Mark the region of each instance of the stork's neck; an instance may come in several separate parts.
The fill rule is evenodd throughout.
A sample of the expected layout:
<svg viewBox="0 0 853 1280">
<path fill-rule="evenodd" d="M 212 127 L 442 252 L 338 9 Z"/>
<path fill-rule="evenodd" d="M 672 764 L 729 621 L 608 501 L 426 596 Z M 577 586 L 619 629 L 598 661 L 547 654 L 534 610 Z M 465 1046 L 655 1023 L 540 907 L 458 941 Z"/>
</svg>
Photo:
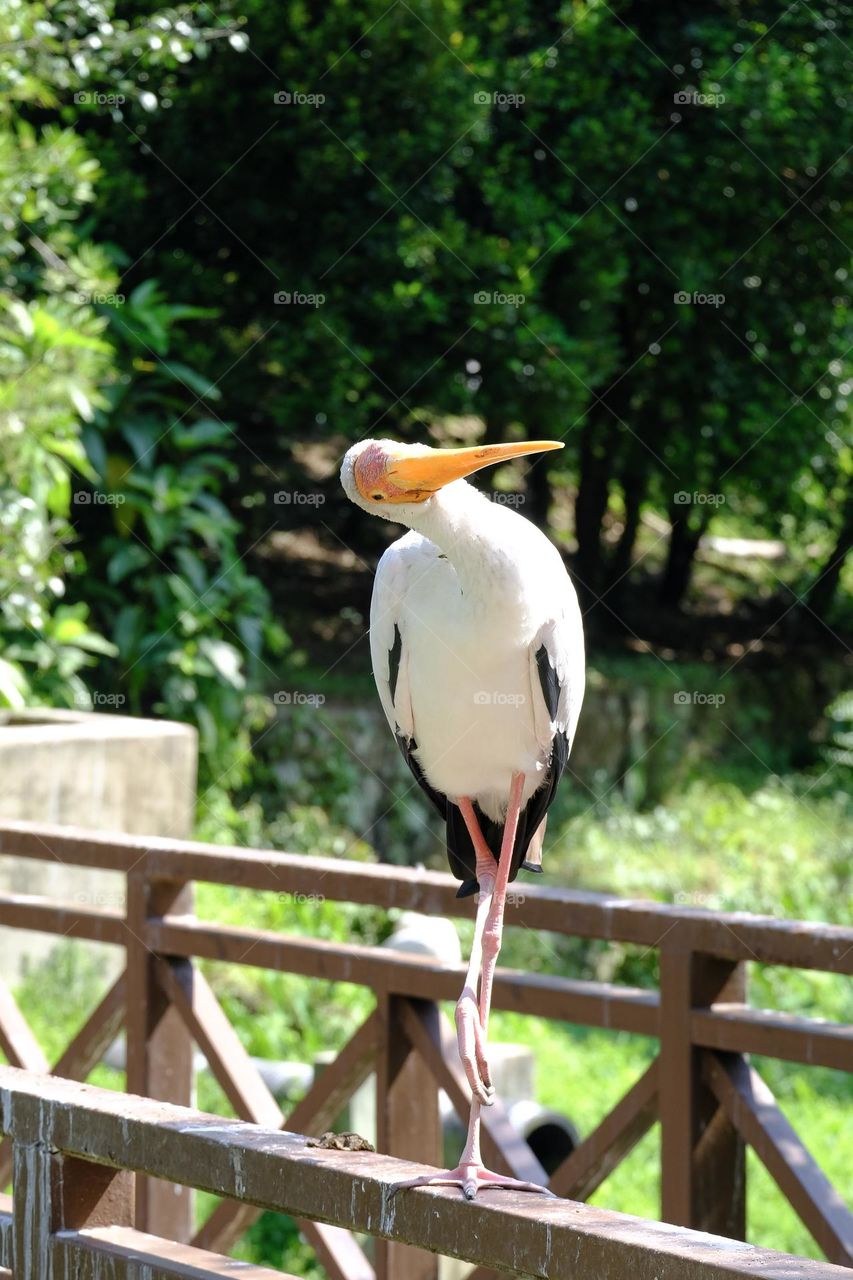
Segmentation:
<svg viewBox="0 0 853 1280">
<path fill-rule="evenodd" d="M 482 600 L 483 604 L 501 605 L 507 592 L 516 590 L 522 570 L 517 552 L 524 530 L 513 526 L 529 526 L 529 522 L 506 509 L 498 507 L 463 479 L 441 489 L 425 504 L 409 509 L 409 525 L 436 544 L 454 567 L 465 595 L 472 600 Z"/>
</svg>

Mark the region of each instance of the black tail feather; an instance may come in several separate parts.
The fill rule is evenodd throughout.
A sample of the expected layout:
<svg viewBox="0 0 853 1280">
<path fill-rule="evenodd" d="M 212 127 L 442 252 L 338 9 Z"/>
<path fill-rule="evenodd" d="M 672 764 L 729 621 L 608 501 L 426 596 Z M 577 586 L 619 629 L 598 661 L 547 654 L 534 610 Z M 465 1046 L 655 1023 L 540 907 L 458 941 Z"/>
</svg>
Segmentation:
<svg viewBox="0 0 853 1280">
<path fill-rule="evenodd" d="M 466 897 L 477 890 L 475 851 L 459 806 L 430 785 L 415 755 L 417 743 L 397 733 L 397 743 L 415 779 L 441 817 L 445 819 L 447 851 L 451 873 L 463 883 L 457 896 Z M 552 803 L 560 777 L 568 759 L 569 745 L 566 735 L 561 731 L 555 735 L 548 770 L 543 783 L 527 802 L 520 815 L 513 852 L 509 880 L 514 881 L 520 868 L 541 873 L 541 866 L 523 866 L 528 847 Z M 473 807 L 486 843 L 498 863 L 503 840 L 504 824 L 486 817 L 475 801 Z"/>
<path fill-rule="evenodd" d="M 569 744 L 563 732 L 555 736 L 550 766 L 543 784 L 530 798 L 520 814 L 512 858 L 509 881 L 514 881 L 520 869 L 541 873 L 542 869 L 539 865 L 525 867 L 524 863 L 529 845 L 552 803 L 560 777 L 567 761 Z M 460 809 L 456 804 L 448 801 L 446 813 L 447 854 L 452 874 L 465 883 L 457 896 L 468 896 L 476 885 L 476 857 L 473 845 Z M 496 862 L 499 861 L 505 825 L 485 816 L 475 802 L 474 809 L 485 840 Z"/>
</svg>

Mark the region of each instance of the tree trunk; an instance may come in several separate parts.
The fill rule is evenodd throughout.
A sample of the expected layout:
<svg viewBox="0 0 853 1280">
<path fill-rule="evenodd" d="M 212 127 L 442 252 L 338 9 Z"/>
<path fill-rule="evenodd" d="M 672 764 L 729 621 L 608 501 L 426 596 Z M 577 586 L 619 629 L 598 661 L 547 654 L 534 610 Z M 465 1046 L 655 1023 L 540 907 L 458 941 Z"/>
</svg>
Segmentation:
<svg viewBox="0 0 853 1280">
<path fill-rule="evenodd" d="M 834 598 L 846 558 L 853 547 L 853 486 L 848 488 L 843 509 L 841 526 L 833 549 L 806 595 L 806 606 L 820 618 L 824 619 Z"/>
<path fill-rule="evenodd" d="M 630 569 L 632 556 L 640 524 L 641 506 L 646 486 L 646 475 L 636 475 L 631 483 L 623 480 L 622 485 L 625 508 L 625 525 L 611 559 L 607 580 L 607 586 L 612 592 L 611 600 L 618 597 L 618 585 L 624 580 Z"/>
<path fill-rule="evenodd" d="M 611 459 L 608 455 L 607 443 L 610 433 L 604 420 L 609 415 L 599 404 L 590 408 L 581 439 L 579 488 L 575 504 L 575 527 L 578 546 L 576 573 L 578 586 L 588 606 L 598 597 L 603 587 L 604 558 L 601 537 L 601 527 L 608 503 Z"/>
<path fill-rule="evenodd" d="M 709 516 L 703 512 L 698 526 L 691 526 L 687 515 L 683 508 L 674 507 L 670 509 L 671 530 L 667 558 L 659 593 L 660 603 L 667 607 L 679 609 L 690 584 L 693 563 L 700 539 L 708 524 Z"/>
</svg>

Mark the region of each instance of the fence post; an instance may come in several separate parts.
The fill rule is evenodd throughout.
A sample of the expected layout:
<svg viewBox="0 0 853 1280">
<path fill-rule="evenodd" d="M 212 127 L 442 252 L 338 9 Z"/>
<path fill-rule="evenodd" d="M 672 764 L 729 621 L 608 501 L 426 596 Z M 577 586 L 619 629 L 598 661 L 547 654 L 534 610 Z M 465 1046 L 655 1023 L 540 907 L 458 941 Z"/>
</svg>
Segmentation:
<svg viewBox="0 0 853 1280">
<path fill-rule="evenodd" d="M 714 1096 L 701 1079 L 701 1051 L 691 1043 L 691 1010 L 708 1006 L 717 1001 L 744 1001 L 746 997 L 745 966 L 681 948 L 675 940 L 662 944 L 660 954 L 660 1038 L 661 1216 L 667 1222 L 738 1239 L 745 1239 L 745 1147 Z"/>
<path fill-rule="evenodd" d="M 414 1051 L 403 1029 L 399 1010 L 404 998 L 393 995 L 379 997 L 380 1036 L 376 1075 L 377 1095 L 377 1149 L 382 1153 L 439 1167 L 443 1166 L 443 1149 L 437 1084 L 423 1059 Z M 437 1255 L 394 1242 L 376 1239 L 376 1280 L 436 1280 L 438 1273 Z M 438 1007 L 430 1006 L 432 1013 L 438 1019 Z"/>
<path fill-rule="evenodd" d="M 16 1132 L 13 1157 L 14 1276 L 19 1280 L 55 1280 L 51 1236 L 62 1229 L 77 1230 L 87 1227 L 132 1225 L 134 1175 L 128 1171 L 117 1170 L 66 1155 L 51 1148 L 47 1134 Z M 31 1121 L 26 1127 L 37 1128 Z"/>
<path fill-rule="evenodd" d="M 160 1101 L 188 1106 L 193 1103 L 192 1040 L 176 1009 L 171 1005 L 155 978 L 155 957 L 146 944 L 147 920 L 169 912 L 190 913 L 193 905 L 192 888 L 181 881 L 150 880 L 143 870 L 127 875 L 127 980 L 126 1055 L 128 1092 Z M 136 1188 L 136 1228 L 182 1243 L 188 1242 L 194 1234 L 192 1192 L 187 1188 L 140 1176 Z"/>
</svg>

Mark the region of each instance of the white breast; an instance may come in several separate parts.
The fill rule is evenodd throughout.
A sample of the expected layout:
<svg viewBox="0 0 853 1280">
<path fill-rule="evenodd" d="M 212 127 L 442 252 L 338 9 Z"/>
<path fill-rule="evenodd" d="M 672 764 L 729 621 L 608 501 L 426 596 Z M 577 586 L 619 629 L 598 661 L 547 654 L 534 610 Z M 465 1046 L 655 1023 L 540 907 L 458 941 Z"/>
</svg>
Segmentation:
<svg viewBox="0 0 853 1280">
<path fill-rule="evenodd" d="M 491 818 L 503 819 L 513 772 L 526 774 L 525 802 L 539 786 L 550 754 L 547 712 L 542 733 L 544 699 L 537 678 L 531 679 L 531 648 L 544 623 L 571 605 L 576 609 L 573 590 L 555 549 L 527 521 L 518 521 L 522 528 L 510 555 L 489 556 L 464 578 L 432 541 L 415 533 L 408 534 L 387 551 L 378 568 L 371 614 L 371 646 L 377 685 L 391 726 L 417 743 L 416 756 L 431 786 L 454 800 L 467 795 Z M 390 654 L 398 632 L 401 639 L 401 655 L 392 697 Z"/>
<path fill-rule="evenodd" d="M 464 795 L 477 800 L 488 815 L 497 818 L 504 813 L 513 772 L 529 774 L 529 795 L 537 788 L 536 778 L 547 762 L 536 737 L 528 655 L 529 638 L 516 617 L 505 617 L 503 627 L 495 628 L 493 618 L 470 606 L 461 592 L 455 572 L 446 560 L 437 560 L 434 568 L 420 581 L 418 592 L 408 597 L 402 623 L 408 655 L 408 678 L 418 758 L 431 784 L 454 800 Z"/>
</svg>

